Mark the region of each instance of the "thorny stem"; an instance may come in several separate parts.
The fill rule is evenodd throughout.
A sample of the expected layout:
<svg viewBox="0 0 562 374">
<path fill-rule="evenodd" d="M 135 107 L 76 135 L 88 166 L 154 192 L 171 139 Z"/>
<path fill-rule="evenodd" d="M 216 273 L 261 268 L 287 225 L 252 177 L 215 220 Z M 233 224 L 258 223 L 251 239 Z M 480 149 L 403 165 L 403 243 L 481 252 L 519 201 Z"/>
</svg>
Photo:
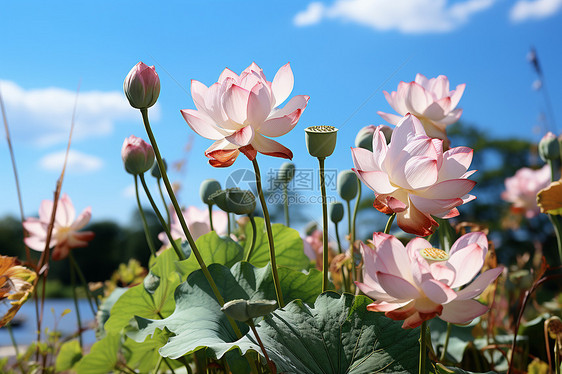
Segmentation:
<svg viewBox="0 0 562 374">
<path fill-rule="evenodd" d="M 184 254 L 178 246 L 176 242 L 173 238 L 169 227 L 166 223 L 158 208 L 153 199 L 147 185 L 143 174 L 140 174 L 139 176 L 144 190 L 151 205 L 153 209 L 171 244 L 175 251 L 177 256 L 181 259 Z M 148 225 L 147 228 L 148 230 Z"/>
<path fill-rule="evenodd" d="M 329 261 L 328 254 L 329 256 L 328 241 L 328 225 L 327 202 L 325 182 L 324 167 L 325 157 L 318 157 L 319 165 L 320 182 L 321 188 L 322 201 L 323 223 L 323 271 L 322 292 L 325 292 L 328 288 L 329 281 L 328 277 L 329 269 Z"/>
<path fill-rule="evenodd" d="M 279 307 L 282 308 L 285 306 L 283 299 L 280 283 L 277 270 L 273 235 L 272 231 L 270 218 L 267 207 L 262 188 L 261 180 L 261 176 L 256 157 L 252 161 L 253 166 L 256 180 L 256 185 L 258 194 L 264 215 L 264 218 L 268 237 L 270 252 L 270 259 L 272 268 L 272 272 L 276 294 Z"/>
<path fill-rule="evenodd" d="M 250 258 L 255 246 L 257 236 L 257 232 L 255 220 L 253 214 L 248 214 L 248 216 L 250 220 L 252 228 L 252 234 L 253 234 L 250 248 L 246 256 L 245 261 L 249 263 Z"/>
<path fill-rule="evenodd" d="M 385 227 L 384 232 L 385 234 L 389 234 L 390 230 L 391 227 L 396 215 L 396 213 L 392 213 L 389 217 L 389 218 Z"/>
<path fill-rule="evenodd" d="M 150 250 L 152 256 L 156 257 L 156 252 L 149 229 L 143 209 L 140 201 L 138 185 L 138 175 L 134 175 L 135 191 L 136 199 L 140 216 L 142 221 L 146 240 Z"/>
</svg>

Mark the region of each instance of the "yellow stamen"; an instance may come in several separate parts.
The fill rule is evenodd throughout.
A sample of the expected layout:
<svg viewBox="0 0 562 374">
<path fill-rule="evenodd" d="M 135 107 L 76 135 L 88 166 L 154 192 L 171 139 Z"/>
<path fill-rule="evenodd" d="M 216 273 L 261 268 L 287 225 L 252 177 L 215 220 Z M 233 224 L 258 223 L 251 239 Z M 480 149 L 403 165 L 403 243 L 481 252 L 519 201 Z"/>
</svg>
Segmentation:
<svg viewBox="0 0 562 374">
<path fill-rule="evenodd" d="M 445 261 L 449 259 L 449 257 L 448 253 L 443 250 L 431 247 L 432 248 L 426 248 L 421 250 L 420 253 L 424 258 L 430 261 Z"/>
</svg>

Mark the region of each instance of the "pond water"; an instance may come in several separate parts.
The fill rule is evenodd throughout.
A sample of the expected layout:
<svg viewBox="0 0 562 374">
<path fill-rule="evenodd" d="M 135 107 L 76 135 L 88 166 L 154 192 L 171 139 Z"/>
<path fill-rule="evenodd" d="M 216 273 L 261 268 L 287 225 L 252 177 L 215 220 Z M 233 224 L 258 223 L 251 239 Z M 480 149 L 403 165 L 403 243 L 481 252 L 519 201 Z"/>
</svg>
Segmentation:
<svg viewBox="0 0 562 374">
<path fill-rule="evenodd" d="M 42 328 L 42 339 L 44 342 L 45 336 L 44 332 L 46 327 L 51 331 L 56 330 L 61 332 L 63 337 L 71 335 L 77 331 L 77 321 L 74 303 L 72 299 L 45 299 Z M 15 319 L 21 321 L 21 325 L 11 326 L 17 345 L 27 345 L 37 339 L 37 323 L 35 307 L 35 301 L 32 299 L 26 302 L 17 313 Z M 78 304 L 83 328 L 93 326 L 94 316 L 87 300 L 82 298 Z M 8 330 L 8 328 L 0 328 L 0 346 L 12 346 Z M 95 342 L 95 333 L 91 328 L 83 333 L 84 344 L 91 344 Z M 65 309 L 69 309 L 70 313 L 60 317 Z"/>
</svg>

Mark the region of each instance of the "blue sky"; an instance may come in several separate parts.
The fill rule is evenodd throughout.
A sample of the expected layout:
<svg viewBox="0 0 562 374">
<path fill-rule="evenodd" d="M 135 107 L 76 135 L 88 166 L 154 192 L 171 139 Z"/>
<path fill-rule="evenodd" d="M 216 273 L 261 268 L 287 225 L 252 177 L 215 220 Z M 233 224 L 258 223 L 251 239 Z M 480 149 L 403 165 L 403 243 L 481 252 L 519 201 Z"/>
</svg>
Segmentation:
<svg viewBox="0 0 562 374">
<path fill-rule="evenodd" d="M 63 186 L 78 210 L 91 205 L 94 220 L 112 219 L 127 223 L 136 205 L 131 193 L 132 177 L 124 172 L 120 156 L 123 139 L 133 134 L 146 139 L 139 112 L 129 107 L 121 90 L 124 77 L 139 60 L 156 67 L 161 79 L 161 94 L 157 105 L 150 113 L 154 132 L 168 162 L 185 161 L 182 172 L 171 171 L 171 178 L 182 185 L 179 198 L 183 204 L 201 206 L 198 191 L 203 178 L 214 178 L 222 182 L 237 169 L 251 169 L 251 163 L 242 156 L 228 169 L 213 169 L 202 153 L 212 143 L 191 131 L 179 113 L 180 109 L 195 109 L 189 90 L 191 78 L 209 85 L 215 82 L 225 66 L 238 73 L 255 61 L 271 81 L 280 67 L 290 61 L 296 80 L 292 95 L 305 94 L 312 97 L 296 129 L 278 140 L 293 150 L 295 164 L 300 168 L 316 168 L 316 161 L 306 154 L 303 129 L 309 125 L 330 124 L 340 128 L 335 156 L 327 160 L 327 167 L 340 170 L 353 167 L 350 152 L 357 131 L 365 125 L 385 123 L 375 112 L 393 112 L 381 91 L 394 91 L 400 81 L 412 81 L 418 72 L 430 77 L 447 74 L 453 87 L 464 82 L 468 85 L 459 106 L 465 110 L 461 119 L 498 136 L 516 136 L 539 141 L 543 132 L 535 130 L 538 114 L 545 110 L 542 96 L 531 88 L 536 76 L 525 57 L 531 45 L 537 48 L 560 129 L 562 122 L 562 69 L 562 0 L 342 0 L 314 2 L 297 0 L 280 2 L 248 1 L 171 1 L 163 5 L 147 1 L 55 2 L 3 2 L 0 30 L 4 36 L 0 56 L 0 83 L 17 159 L 26 215 L 35 215 L 41 200 L 52 198 L 72 114 L 76 87 L 80 84 L 72 161 Z M 3 194 L 0 215 L 19 215 L 7 143 L 1 139 L 0 177 Z M 259 155 L 263 175 L 278 167 L 284 160 Z M 311 206 L 311 216 L 319 215 L 320 206 Z"/>
</svg>

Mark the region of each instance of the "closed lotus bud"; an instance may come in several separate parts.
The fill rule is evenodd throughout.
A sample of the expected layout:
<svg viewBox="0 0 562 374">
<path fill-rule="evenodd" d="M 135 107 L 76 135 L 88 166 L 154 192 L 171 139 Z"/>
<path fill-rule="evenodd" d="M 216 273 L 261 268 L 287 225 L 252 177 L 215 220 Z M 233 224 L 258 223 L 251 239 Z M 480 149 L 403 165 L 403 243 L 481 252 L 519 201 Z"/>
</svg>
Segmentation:
<svg viewBox="0 0 562 374">
<path fill-rule="evenodd" d="M 225 303 L 221 309 L 225 314 L 235 320 L 245 322 L 253 318 L 264 316 L 274 311 L 277 307 L 276 301 L 268 300 L 262 300 L 250 301 L 242 299 L 236 299 Z"/>
<path fill-rule="evenodd" d="M 240 214 L 250 214 L 254 212 L 256 205 L 256 199 L 252 192 L 247 190 L 242 190 L 238 188 L 228 188 L 230 189 L 220 190 L 212 194 L 210 197 L 219 208 L 228 213 Z"/>
<path fill-rule="evenodd" d="M 146 291 L 151 294 L 154 294 L 160 283 L 160 277 L 159 277 L 151 272 L 149 272 L 146 276 L 143 281 L 143 285 Z"/>
<path fill-rule="evenodd" d="M 560 152 L 560 144 L 558 138 L 551 132 L 547 132 L 541 140 L 538 147 L 540 157 L 544 162 L 551 161 L 555 161 L 560 160 L 561 155 Z"/>
<path fill-rule="evenodd" d="M 370 151 L 372 151 L 372 141 L 374 132 L 377 126 L 371 125 L 364 127 L 357 133 L 355 140 L 355 146 L 358 147 L 366 149 Z"/>
<path fill-rule="evenodd" d="M 332 126 L 322 125 L 320 126 L 313 126 L 305 129 L 306 135 L 306 143 L 309 154 L 318 158 L 325 158 L 331 155 L 335 149 L 338 129 Z"/>
<path fill-rule="evenodd" d="M 160 81 L 154 66 L 148 66 L 140 61 L 130 71 L 124 81 L 123 89 L 131 106 L 138 109 L 146 109 L 154 105 L 159 97 L 160 87 Z"/>
<path fill-rule="evenodd" d="M 343 219 L 344 213 L 344 207 L 342 203 L 340 202 L 332 202 L 329 207 L 329 212 L 330 220 L 334 223 L 338 223 Z"/>
<path fill-rule="evenodd" d="M 162 176 L 158 163 L 154 163 L 153 167 L 151 169 L 151 174 L 154 178 L 158 179 L 162 178 Z M 167 164 L 164 158 L 162 160 L 164 167 L 165 170 L 163 171 L 167 171 Z"/>
<path fill-rule="evenodd" d="M 142 174 L 151 169 L 154 163 L 155 157 L 152 146 L 147 143 L 142 139 L 132 135 L 124 141 L 121 153 L 124 165 L 127 172 L 134 175 Z"/>
<path fill-rule="evenodd" d="M 358 186 L 356 174 L 350 170 L 345 170 L 340 172 L 337 179 L 337 188 L 338 192 L 342 199 L 346 201 L 350 201 L 356 197 L 358 192 Z"/>
<path fill-rule="evenodd" d="M 214 202 L 211 198 L 211 195 L 220 190 L 221 190 L 221 186 L 219 182 L 217 180 L 213 179 L 206 179 L 201 183 L 200 188 L 200 195 L 201 199 L 205 204 L 210 205 L 214 204 Z"/>
<path fill-rule="evenodd" d="M 295 173 L 295 165 L 291 162 L 287 162 L 283 163 L 278 171 L 277 179 L 285 183 L 289 183 L 294 177 Z"/>
</svg>

